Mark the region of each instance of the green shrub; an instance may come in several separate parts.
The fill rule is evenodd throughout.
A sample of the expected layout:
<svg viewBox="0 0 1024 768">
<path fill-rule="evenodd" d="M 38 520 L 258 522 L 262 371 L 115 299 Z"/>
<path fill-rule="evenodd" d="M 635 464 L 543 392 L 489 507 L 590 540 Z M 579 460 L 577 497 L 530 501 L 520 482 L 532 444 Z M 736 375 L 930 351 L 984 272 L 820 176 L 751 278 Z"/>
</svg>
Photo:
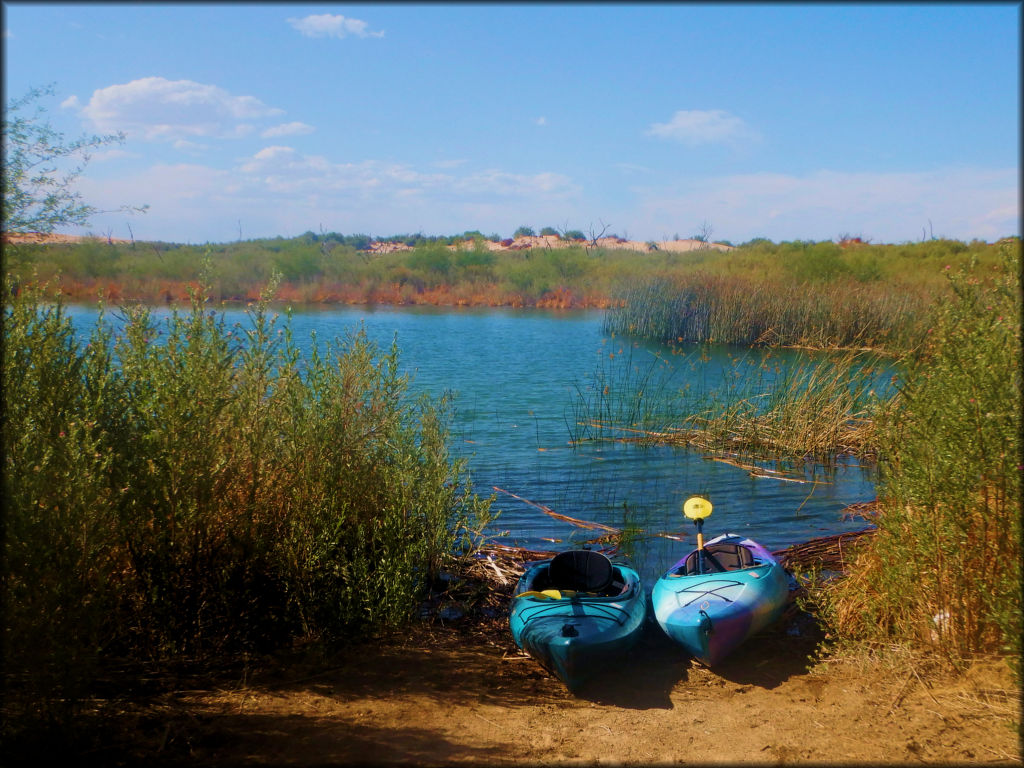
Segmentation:
<svg viewBox="0 0 1024 768">
<path fill-rule="evenodd" d="M 405 258 L 405 262 L 409 269 L 417 273 L 426 285 L 434 288 L 447 282 L 453 263 L 453 254 L 445 246 L 438 244 L 422 244 L 410 251 Z"/>
<path fill-rule="evenodd" d="M 810 243 L 798 243 L 794 244 L 783 252 L 785 267 L 792 277 L 799 282 L 828 282 L 850 272 L 850 267 L 843 261 L 841 248 L 832 242 Z"/>
</svg>

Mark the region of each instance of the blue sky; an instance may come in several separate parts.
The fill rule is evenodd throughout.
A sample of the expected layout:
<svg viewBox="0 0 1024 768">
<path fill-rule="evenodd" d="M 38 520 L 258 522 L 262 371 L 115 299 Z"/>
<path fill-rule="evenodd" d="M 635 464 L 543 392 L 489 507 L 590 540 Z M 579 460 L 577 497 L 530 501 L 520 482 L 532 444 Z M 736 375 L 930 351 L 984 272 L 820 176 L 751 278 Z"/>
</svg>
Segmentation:
<svg viewBox="0 0 1024 768">
<path fill-rule="evenodd" d="M 1020 232 L 1020 7 L 1016 4 L 784 4 L 557 4 L 59 4 L 4 2 L 4 83 L 6 100 L 54 82 L 56 95 L 46 101 L 48 119 L 67 136 L 124 131 L 126 141 L 93 156 L 78 186 L 86 200 L 102 210 L 149 204 L 145 215 L 99 214 L 89 228 L 98 234 L 197 243 L 324 231 L 382 236 L 400 233 L 453 234 L 472 229 L 508 236 L 519 226 L 600 230 L 643 241 L 690 236 L 709 225 L 714 239 L 828 240 L 850 233 L 877 242 L 909 242 L 927 236 L 991 240 Z"/>
</svg>

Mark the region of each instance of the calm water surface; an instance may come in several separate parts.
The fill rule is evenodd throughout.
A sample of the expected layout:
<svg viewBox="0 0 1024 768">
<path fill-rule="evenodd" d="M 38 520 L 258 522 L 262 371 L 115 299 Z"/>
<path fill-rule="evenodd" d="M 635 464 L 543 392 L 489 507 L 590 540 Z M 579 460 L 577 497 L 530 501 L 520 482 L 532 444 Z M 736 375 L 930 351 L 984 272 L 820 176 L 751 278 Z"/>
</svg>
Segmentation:
<svg viewBox="0 0 1024 768">
<path fill-rule="evenodd" d="M 411 390 L 455 394 L 451 451 L 468 460 L 475 491 L 488 496 L 495 486 L 569 516 L 619 527 L 628 524 L 649 531 L 682 531 L 686 542 L 644 537 L 634 545 L 633 558 L 646 576 L 658 573 L 693 546 L 693 525 L 681 515 L 682 500 L 694 493 L 706 494 L 714 504 L 714 513 L 704 526 L 709 535 L 729 531 L 746 534 L 773 550 L 820 535 L 861 528 L 864 523 L 839 520 L 844 506 L 875 498 L 871 476 L 851 462 L 828 471 L 812 464 L 799 468 L 805 484 L 751 476 L 746 470 L 706 458 L 691 450 L 603 441 L 572 442 L 580 433 L 581 401 L 598 402 L 604 388 L 626 378 L 648 377 L 645 402 L 651 403 L 684 390 L 705 393 L 765 374 L 796 356 L 775 352 L 767 369 L 761 367 L 765 353 L 733 347 L 712 347 L 674 356 L 667 347 L 603 336 L 600 311 L 540 311 L 491 309 L 330 307 L 293 309 L 292 326 L 296 343 L 308 350 L 314 329 L 320 343 L 361 327 L 385 351 L 397 337 L 401 367 L 412 377 Z M 505 494 L 498 493 L 493 507 L 501 512 L 491 532 L 499 542 L 539 549 L 558 549 L 598 535 L 553 518 Z M 84 335 L 98 317 L 93 307 L 71 306 L 68 313 Z M 249 323 L 243 308 L 223 311 L 226 324 Z M 167 317 L 168 309 L 154 309 L 154 318 Z"/>
</svg>

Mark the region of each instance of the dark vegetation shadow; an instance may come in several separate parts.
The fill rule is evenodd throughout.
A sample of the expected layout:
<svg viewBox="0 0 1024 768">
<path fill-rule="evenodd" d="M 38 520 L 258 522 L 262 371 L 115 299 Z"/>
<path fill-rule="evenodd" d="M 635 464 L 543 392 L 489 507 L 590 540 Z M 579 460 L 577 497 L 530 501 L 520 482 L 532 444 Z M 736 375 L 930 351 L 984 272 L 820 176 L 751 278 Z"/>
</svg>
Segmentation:
<svg viewBox="0 0 1024 768">
<path fill-rule="evenodd" d="M 65 728 L 48 735 L 38 731 L 33 738 L 8 745 L 1 762 L 6 766 L 71 765 L 80 766 L 175 766 L 264 764 L 277 765 L 310 765 L 443 764 L 459 762 L 487 765 L 504 755 L 505 746 L 478 747 L 452 743 L 436 730 L 412 725 L 404 727 L 323 717 L 294 714 L 215 714 L 208 712 L 182 710 L 169 715 L 81 716 L 73 730 Z"/>
</svg>

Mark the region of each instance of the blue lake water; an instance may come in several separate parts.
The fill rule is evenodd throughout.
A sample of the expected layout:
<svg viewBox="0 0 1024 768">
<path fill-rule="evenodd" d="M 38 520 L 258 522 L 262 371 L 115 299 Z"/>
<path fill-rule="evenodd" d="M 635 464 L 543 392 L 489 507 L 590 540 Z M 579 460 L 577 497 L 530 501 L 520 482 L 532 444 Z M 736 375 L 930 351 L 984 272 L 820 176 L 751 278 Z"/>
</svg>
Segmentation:
<svg viewBox="0 0 1024 768">
<path fill-rule="evenodd" d="M 411 390 L 455 394 L 451 453 L 467 459 L 475 492 L 487 496 L 496 486 L 564 515 L 618 527 L 628 524 L 648 532 L 681 531 L 687 539 L 643 538 L 633 545 L 633 559 L 645 575 L 657 574 L 693 547 L 693 525 L 681 515 L 682 502 L 693 493 L 705 494 L 714 504 L 714 515 L 704 524 L 707 535 L 730 531 L 747 535 L 774 550 L 818 536 L 863 528 L 863 521 L 841 521 L 844 506 L 874 499 L 873 477 L 851 461 L 830 469 L 804 464 L 798 470 L 805 483 L 750 476 L 750 472 L 685 448 L 573 439 L 587 434 L 578 423 L 597 413 L 580 405 L 616 399 L 599 397 L 604 390 L 646 378 L 645 407 L 658 410 L 681 391 L 705 395 L 761 377 L 769 378 L 800 357 L 796 353 L 759 351 L 733 347 L 705 347 L 681 354 L 661 345 L 605 336 L 600 311 L 542 311 L 490 309 L 330 307 L 293 309 L 291 322 L 295 342 L 307 350 L 313 330 L 321 343 L 360 327 L 385 351 L 397 337 L 402 369 L 412 377 Z M 581 542 L 600 534 L 556 519 L 508 495 L 498 492 L 493 507 L 501 513 L 489 532 L 500 543 L 550 550 Z M 96 322 L 94 307 L 70 306 L 68 312 L 83 337 Z M 226 324 L 249 324 L 244 308 L 222 310 Z M 170 314 L 162 308 L 153 310 L 157 320 Z"/>
</svg>

